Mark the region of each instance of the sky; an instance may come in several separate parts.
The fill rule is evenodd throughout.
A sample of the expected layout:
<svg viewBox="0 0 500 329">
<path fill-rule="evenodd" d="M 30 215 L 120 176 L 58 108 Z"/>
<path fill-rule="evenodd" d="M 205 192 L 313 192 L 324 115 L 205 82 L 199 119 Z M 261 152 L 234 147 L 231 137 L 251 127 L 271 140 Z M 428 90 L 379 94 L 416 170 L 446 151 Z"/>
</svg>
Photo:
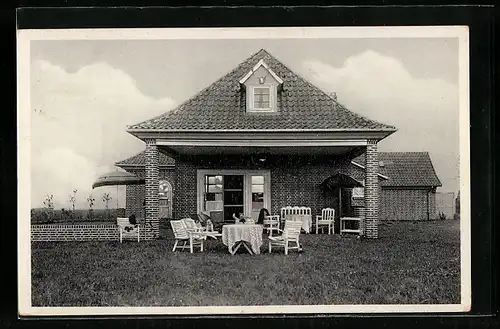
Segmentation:
<svg viewBox="0 0 500 329">
<path fill-rule="evenodd" d="M 124 206 L 124 189 L 113 187 L 102 187 L 92 190 L 91 185 L 100 174 L 118 169 L 112 164 L 144 150 L 144 143 L 126 132 L 126 126 L 143 121 L 168 111 L 189 98 L 231 70 L 259 49 L 264 48 L 293 71 L 326 92 L 336 92 L 339 102 L 352 111 L 374 120 L 395 126 L 399 130 L 379 143 L 379 151 L 428 151 L 443 186 L 438 191 L 457 192 L 459 187 L 458 58 L 458 38 L 407 38 L 333 39 L 158 40 L 43 40 L 31 41 L 31 164 L 32 184 L 31 193 L 32 207 L 42 206 L 46 195 L 53 194 L 56 208 L 69 207 L 69 195 L 73 189 L 78 189 L 76 207 L 87 207 L 86 198 L 90 193 L 97 199 L 96 208 L 103 208 L 102 193 L 110 193 L 113 199 L 110 204 Z"/>
</svg>

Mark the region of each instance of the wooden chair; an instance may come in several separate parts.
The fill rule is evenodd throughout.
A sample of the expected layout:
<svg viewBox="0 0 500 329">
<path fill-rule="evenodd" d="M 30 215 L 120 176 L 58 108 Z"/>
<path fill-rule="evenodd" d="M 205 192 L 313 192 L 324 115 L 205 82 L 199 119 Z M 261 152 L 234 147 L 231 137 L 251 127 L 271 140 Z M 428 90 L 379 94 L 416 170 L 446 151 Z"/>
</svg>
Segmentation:
<svg viewBox="0 0 500 329">
<path fill-rule="evenodd" d="M 270 216 L 265 216 L 264 218 L 263 225 L 265 231 L 266 229 L 268 233 L 271 237 L 273 232 L 274 231 L 279 232 L 280 220 L 280 216 L 278 215 L 268 215 Z"/>
<path fill-rule="evenodd" d="M 195 246 L 199 246 L 201 251 L 203 251 L 203 244 L 206 237 L 202 235 L 196 234 L 196 232 L 192 232 L 187 229 L 185 225 L 183 220 L 171 220 L 170 223 L 174 234 L 175 242 L 173 249 L 174 252 L 177 249 L 184 249 L 188 248 L 192 254 Z M 183 245 L 179 246 L 179 242 L 183 242 Z"/>
<path fill-rule="evenodd" d="M 316 216 L 316 234 L 318 234 L 318 230 L 321 226 L 321 228 L 323 234 L 323 229 L 326 225 L 328 228 L 328 234 L 334 234 L 335 213 L 335 209 L 331 208 L 326 208 L 322 209 L 322 214 Z"/>
<path fill-rule="evenodd" d="M 124 237 L 132 237 L 137 238 L 137 242 L 141 241 L 140 240 L 140 225 L 138 224 L 130 224 L 129 218 L 126 217 L 124 218 L 117 217 L 117 223 L 119 234 L 119 240 L 121 244 L 122 242 Z"/>
<path fill-rule="evenodd" d="M 194 232 L 203 231 L 203 227 L 199 223 L 197 226 L 197 223 L 191 218 L 184 218 L 180 220 L 183 221 L 184 224 L 187 230 L 190 231 Z"/>
<path fill-rule="evenodd" d="M 299 218 L 299 216 L 308 216 L 309 220 L 309 231 L 311 228 L 311 224 L 312 220 L 311 216 L 311 209 L 310 207 L 298 206 L 289 206 L 281 208 L 281 221 L 291 220 L 295 220 Z"/>
<path fill-rule="evenodd" d="M 302 223 L 300 221 L 296 221 L 286 220 L 284 229 L 279 231 L 284 232 L 278 236 L 272 236 L 268 237 L 269 241 L 268 249 L 270 254 L 272 250 L 272 246 L 279 247 L 284 247 L 285 251 L 285 255 L 288 255 L 288 251 L 292 249 L 296 249 L 300 252 L 302 249 L 299 242 L 299 238 L 301 230 Z"/>
<path fill-rule="evenodd" d="M 184 224 L 188 233 L 197 233 L 197 235 L 203 235 L 207 237 L 210 237 L 216 240 L 218 236 L 222 236 L 216 231 L 207 231 L 206 227 L 203 227 L 200 222 L 196 222 L 191 218 L 184 218 L 180 220 L 184 222 Z"/>
</svg>

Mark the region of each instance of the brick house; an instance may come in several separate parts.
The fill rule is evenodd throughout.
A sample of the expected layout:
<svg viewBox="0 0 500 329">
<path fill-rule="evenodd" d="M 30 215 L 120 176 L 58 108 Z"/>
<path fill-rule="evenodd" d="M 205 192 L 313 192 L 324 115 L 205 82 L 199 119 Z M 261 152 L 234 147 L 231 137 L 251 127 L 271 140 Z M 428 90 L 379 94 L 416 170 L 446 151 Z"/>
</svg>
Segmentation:
<svg viewBox="0 0 500 329">
<path fill-rule="evenodd" d="M 381 187 L 379 180 L 385 179 L 379 172 L 378 142 L 395 132 L 395 127 L 374 121 L 351 112 L 330 96 L 293 72 L 265 50 L 260 50 L 221 78 L 176 108 L 152 119 L 126 127 L 128 132 L 146 143 L 146 150 L 140 154 L 115 164 L 129 171 L 145 176 L 145 187 L 127 187 L 127 210 L 142 208 L 140 200 L 143 192 L 147 239 L 158 237 L 160 212 L 171 212 L 175 219 L 206 211 L 221 213 L 224 219 L 230 219 L 233 212 L 241 212 L 255 216 L 263 206 L 273 213 L 278 213 L 281 206 L 310 206 L 314 217 L 323 207 L 334 206 L 339 200 L 320 188 L 321 184 L 326 178 L 339 172 L 365 182 L 363 197 L 352 205 L 351 210 L 363 218 L 363 233 L 368 238 L 377 238 Z M 352 160 L 360 156 L 364 158 L 363 165 L 352 165 Z"/>
<path fill-rule="evenodd" d="M 380 211 L 379 215 L 381 220 L 428 220 L 436 219 L 438 215 L 436 209 L 436 189 L 441 186 L 441 182 L 437 176 L 428 152 L 379 152 L 379 173 L 383 179 L 380 180 L 381 193 L 380 194 Z M 353 165 L 364 168 L 364 157 L 360 156 L 352 161 Z M 354 191 L 353 200 L 357 197 L 362 197 L 363 193 Z"/>
</svg>

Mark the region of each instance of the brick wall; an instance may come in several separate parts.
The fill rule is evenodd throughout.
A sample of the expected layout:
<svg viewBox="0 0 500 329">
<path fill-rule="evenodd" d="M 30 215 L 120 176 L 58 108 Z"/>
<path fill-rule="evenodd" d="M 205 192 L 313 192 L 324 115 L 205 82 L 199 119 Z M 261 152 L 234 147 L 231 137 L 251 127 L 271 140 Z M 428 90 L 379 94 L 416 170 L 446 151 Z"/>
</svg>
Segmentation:
<svg viewBox="0 0 500 329">
<path fill-rule="evenodd" d="M 112 224 L 49 224 L 45 225 L 31 225 L 31 241 L 119 241 L 119 235 L 117 226 Z M 140 238 L 143 239 L 145 238 L 144 232 L 140 230 Z M 123 239 L 133 239 L 130 236 Z"/>
<path fill-rule="evenodd" d="M 196 158 L 176 158 L 175 179 L 176 194 L 173 205 L 174 219 L 192 215 L 197 212 L 197 169 L 243 169 L 254 170 L 258 169 L 269 170 L 271 174 L 271 213 L 279 213 L 281 207 L 291 205 L 306 206 L 311 207 L 313 218 L 321 213 L 321 209 L 328 207 L 337 207 L 337 194 L 330 192 L 324 192 L 319 185 L 328 177 L 340 171 L 347 173 L 360 180 L 364 179 L 364 171 L 352 168 L 351 162 L 340 158 L 334 159 L 316 158 L 282 157 L 268 158 L 268 164 L 264 166 L 257 166 L 244 156 L 237 159 L 232 159 L 225 157 L 223 161 L 206 157 L 204 159 Z"/>
<path fill-rule="evenodd" d="M 316 162 L 309 162 L 303 163 L 290 161 L 290 165 L 271 168 L 271 199 L 272 205 L 271 209 L 272 213 L 279 214 L 282 207 L 287 206 L 305 206 L 310 207 L 313 217 L 321 214 L 321 210 L 326 207 L 337 207 L 337 193 L 325 191 L 319 186 L 325 179 L 340 171 L 347 173 L 350 161 L 346 161 L 342 159 L 328 163 Z"/>
<path fill-rule="evenodd" d="M 386 188 L 388 187 L 382 189 L 381 200 L 381 212 L 380 217 L 384 220 L 427 220 L 427 213 L 428 209 L 427 196 L 429 193 L 429 210 L 430 219 L 435 218 L 435 194 L 425 189 L 406 189 Z M 434 208 L 434 217 L 432 213 L 432 208 Z"/>
<path fill-rule="evenodd" d="M 436 195 L 436 191 L 434 190 L 430 190 L 428 193 L 428 197 L 429 203 L 428 208 L 429 206 L 429 216 L 431 220 L 433 219 L 437 219 L 438 217 L 437 206 Z M 452 215 L 448 217 L 453 219 L 453 215 Z"/>
<path fill-rule="evenodd" d="M 155 139 L 145 139 L 146 144 L 145 157 L 146 155 L 145 178 L 146 182 L 145 187 L 145 217 L 146 221 L 145 225 L 146 235 L 147 239 L 159 238 L 159 218 L 158 213 L 159 197 L 158 193 L 159 181 L 159 158 L 158 149 Z"/>
<path fill-rule="evenodd" d="M 178 218 L 189 217 L 197 213 L 197 166 L 188 159 L 176 159 L 175 176 L 176 176 L 175 185 L 176 194 L 173 200 L 173 218 Z"/>
<path fill-rule="evenodd" d="M 377 141 L 373 140 L 369 140 L 366 149 L 366 173 L 364 194 L 365 200 L 365 219 L 363 222 L 362 227 L 364 234 L 367 238 L 377 238 L 378 236 L 379 203 L 379 191 L 378 174 L 379 170 L 378 165 L 379 165 L 378 158 Z"/>
<path fill-rule="evenodd" d="M 131 214 L 135 214 L 139 218 L 144 218 L 144 211 L 143 202 L 145 198 L 145 185 L 131 185 L 126 187 L 126 216 L 129 216 Z M 159 180 L 167 180 L 171 184 L 172 188 L 172 199 L 175 199 L 175 169 L 170 167 L 160 167 L 159 172 Z M 145 178 L 145 167 L 137 167 L 135 168 L 127 168 L 127 171 L 132 173 L 141 178 Z"/>
</svg>

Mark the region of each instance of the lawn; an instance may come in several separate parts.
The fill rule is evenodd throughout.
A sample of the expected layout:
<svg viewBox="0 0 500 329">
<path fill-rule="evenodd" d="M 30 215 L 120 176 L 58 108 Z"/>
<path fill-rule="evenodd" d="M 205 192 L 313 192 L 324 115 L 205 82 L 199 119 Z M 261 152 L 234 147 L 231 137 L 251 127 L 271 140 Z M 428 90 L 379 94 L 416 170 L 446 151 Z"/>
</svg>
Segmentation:
<svg viewBox="0 0 500 329">
<path fill-rule="evenodd" d="M 255 305 L 356 304 L 415 304 L 460 303 L 460 252 L 459 221 L 444 221 L 384 223 L 380 226 L 380 238 L 376 240 L 362 240 L 354 237 L 320 234 L 301 235 L 302 253 L 292 252 L 286 257 L 281 250 L 268 255 L 265 237 L 260 255 L 249 255 L 243 252 L 231 256 L 220 240 L 208 242 L 205 252 L 171 251 L 174 242 L 170 231 L 164 231 L 165 236 L 160 240 L 145 242 L 74 242 L 32 242 L 32 306 L 200 306 Z"/>
</svg>

